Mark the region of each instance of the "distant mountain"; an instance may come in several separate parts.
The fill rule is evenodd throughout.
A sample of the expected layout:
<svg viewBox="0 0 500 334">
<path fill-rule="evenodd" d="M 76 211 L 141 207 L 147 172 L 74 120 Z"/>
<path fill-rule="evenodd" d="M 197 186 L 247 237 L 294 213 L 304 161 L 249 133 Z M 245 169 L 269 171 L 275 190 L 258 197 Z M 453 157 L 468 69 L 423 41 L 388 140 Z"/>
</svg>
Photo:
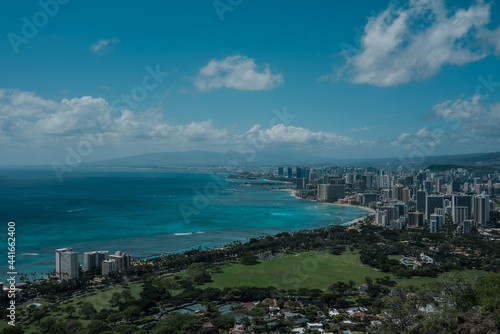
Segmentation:
<svg viewBox="0 0 500 334">
<path fill-rule="evenodd" d="M 285 151 L 260 151 L 253 153 L 248 153 L 242 154 L 235 151 L 231 151 L 224 153 L 196 150 L 191 151 L 164 152 L 158 153 L 149 153 L 133 156 L 86 163 L 83 165 L 88 166 L 115 167 L 155 167 L 178 166 L 223 166 L 227 165 L 248 166 L 263 165 L 286 164 L 303 164 L 320 161 L 325 159 L 303 154 L 298 159 L 296 155 Z"/>
<path fill-rule="evenodd" d="M 357 159 L 339 159 L 334 157 L 330 158 L 320 157 L 305 153 L 300 153 L 281 150 L 268 150 L 242 154 L 235 151 L 231 151 L 224 153 L 196 150 L 191 151 L 164 152 L 156 153 L 149 153 L 133 156 L 85 163 L 84 166 L 119 167 L 165 167 L 170 166 L 174 167 L 187 166 L 224 166 L 232 164 L 239 166 L 286 165 L 299 165 L 320 166 L 326 164 L 338 163 L 349 164 L 360 166 L 374 166 L 385 165 L 388 163 L 397 165 L 402 162 L 397 158 L 383 158 L 369 159 L 365 158 Z M 457 167 L 478 164 L 476 163 L 489 164 L 500 164 L 500 152 L 493 153 L 482 153 L 458 155 L 434 156 L 425 157 L 425 164 L 419 167 L 424 168 L 431 166 L 436 169 L 444 168 L 436 165 L 456 165 Z"/>
<path fill-rule="evenodd" d="M 449 164 L 440 165 L 436 164 L 433 164 L 425 168 L 431 171 L 446 171 L 452 169 L 462 168 L 466 166 L 461 165 Z"/>
<path fill-rule="evenodd" d="M 469 165 L 479 163 L 500 163 L 500 152 L 493 152 L 491 153 L 480 153 L 457 155 L 435 156 L 427 157 L 427 161 L 432 164 L 442 164 L 440 165 L 448 164 L 465 165 Z"/>
</svg>

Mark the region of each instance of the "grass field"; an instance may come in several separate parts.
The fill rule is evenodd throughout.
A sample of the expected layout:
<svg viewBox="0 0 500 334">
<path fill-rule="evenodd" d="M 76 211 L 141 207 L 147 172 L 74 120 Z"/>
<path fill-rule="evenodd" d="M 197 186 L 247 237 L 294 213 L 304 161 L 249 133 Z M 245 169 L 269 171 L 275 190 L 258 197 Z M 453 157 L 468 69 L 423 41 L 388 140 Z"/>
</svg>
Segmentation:
<svg viewBox="0 0 500 334">
<path fill-rule="evenodd" d="M 381 272 L 364 265 L 360 262 L 358 252 L 345 251 L 343 255 L 332 255 L 327 252 L 321 252 L 311 252 L 294 254 L 272 260 L 264 261 L 256 265 L 248 266 L 235 263 L 223 268 L 223 272 L 211 275 L 214 281 L 203 286 L 220 288 L 244 285 L 266 287 L 273 286 L 279 289 L 319 288 L 326 292 L 331 284 L 338 281 L 347 282 L 352 279 L 357 285 L 364 284 L 366 276 L 374 278 L 389 276 L 403 286 L 420 285 L 434 281 L 437 278 L 417 277 L 410 279 L 397 279 L 391 274 Z M 486 272 L 475 270 L 467 270 L 466 274 L 472 277 L 483 275 Z"/>
<path fill-rule="evenodd" d="M 109 302 L 108 302 L 114 292 L 121 292 L 126 289 L 122 286 L 117 286 L 115 287 L 97 291 L 74 298 L 64 303 L 60 303 L 60 308 L 64 307 L 67 305 L 73 305 L 76 310 L 73 317 L 77 315 L 80 308 L 79 305 L 85 302 L 91 302 L 99 313 L 102 308 L 117 309 L 117 306 L 112 307 Z M 139 294 L 142 290 L 142 283 L 133 283 L 128 285 L 130 292 L 134 298 L 138 298 Z M 61 312 L 56 312 L 52 311 L 46 315 L 52 317 L 56 320 L 65 320 L 68 318 L 68 314 Z M 31 333 L 38 332 L 35 324 L 32 324 L 28 327 L 23 326 L 24 333 Z M 85 326 L 88 321 L 86 320 L 80 320 L 84 326 Z"/>
<path fill-rule="evenodd" d="M 79 304 L 84 302 L 88 302 L 92 303 L 98 313 L 102 308 L 117 309 L 117 307 L 111 307 L 109 300 L 114 292 L 121 292 L 127 288 L 120 286 L 114 287 L 101 290 L 81 296 L 72 299 L 65 303 L 60 304 L 64 306 L 72 304 L 77 311 L 75 312 L 77 313 L 79 309 Z M 128 287 L 133 297 L 137 299 L 139 296 L 139 294 L 142 290 L 142 283 L 133 283 L 128 285 Z"/>
<path fill-rule="evenodd" d="M 212 273 L 213 282 L 200 286 L 201 288 L 212 287 L 222 288 L 244 285 L 266 287 L 273 286 L 279 289 L 293 289 L 297 290 L 301 288 L 320 289 L 326 292 L 331 284 L 338 281 L 348 282 L 352 280 L 358 285 L 364 284 L 366 276 L 374 278 L 388 276 L 403 286 L 420 285 L 438 280 L 440 278 L 418 277 L 410 279 L 397 279 L 391 274 L 381 272 L 364 265 L 359 261 L 359 253 L 347 251 L 340 255 L 332 255 L 325 251 L 292 254 L 272 260 L 263 260 L 260 264 L 248 266 L 235 263 L 223 267 L 221 273 Z M 123 285 L 101 290 L 71 299 L 59 306 L 73 305 L 75 309 L 75 315 L 77 315 L 81 304 L 85 302 L 91 302 L 98 312 L 104 308 L 117 309 L 109 304 L 109 300 L 114 292 L 121 292 L 126 289 Z M 142 288 L 142 282 L 127 285 L 134 298 L 138 298 Z M 51 312 L 46 316 L 50 316 L 57 320 L 66 320 L 69 316 L 60 310 Z M 466 270 L 462 272 L 470 278 L 482 276 L 487 273 L 479 270 Z M 36 324 L 32 324 L 28 327 L 23 327 L 26 333 L 33 333 L 37 332 Z M 7 325 L 2 322 L 0 324 L 0 331 Z M 403 256 L 395 255 L 390 258 L 398 259 Z M 88 321 L 84 320 L 82 322 L 85 326 Z M 172 291 L 174 295 L 180 291 Z"/>
</svg>

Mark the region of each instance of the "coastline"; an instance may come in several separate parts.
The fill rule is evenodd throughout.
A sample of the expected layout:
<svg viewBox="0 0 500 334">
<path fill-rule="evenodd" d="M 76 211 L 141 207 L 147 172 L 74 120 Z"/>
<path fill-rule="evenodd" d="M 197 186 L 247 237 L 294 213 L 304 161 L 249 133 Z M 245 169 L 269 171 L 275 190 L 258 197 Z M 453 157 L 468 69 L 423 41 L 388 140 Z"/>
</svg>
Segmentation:
<svg viewBox="0 0 500 334">
<path fill-rule="evenodd" d="M 60 210 L 62 214 L 55 219 L 50 218 L 50 223 L 61 227 L 61 238 L 56 239 L 44 238 L 46 231 L 41 226 L 57 208 L 47 207 L 41 219 L 32 215 L 20 215 L 25 211 L 20 207 L 15 213 L 22 219 L 27 221 L 27 228 L 22 231 L 22 235 L 27 241 L 39 236 L 41 240 L 36 246 L 26 243 L 19 248 L 19 271 L 24 273 L 37 272 L 37 277 L 54 269 L 54 249 L 70 246 L 79 254 L 80 263 L 83 259 L 83 253 L 92 249 L 113 251 L 122 250 L 134 257 L 145 257 L 161 253 L 178 252 L 201 247 L 214 248 L 235 241 L 245 242 L 247 238 L 305 229 L 310 230 L 327 227 L 332 223 L 340 225 L 350 225 L 362 216 L 366 217 L 365 211 L 345 215 L 337 220 L 332 220 L 330 215 L 320 212 L 325 210 L 310 208 L 314 203 L 302 201 L 295 201 L 293 189 L 274 189 L 290 191 L 291 196 L 282 196 L 266 189 L 253 189 L 246 191 L 233 191 L 233 184 L 225 185 L 223 196 L 207 196 L 213 203 L 204 208 L 203 214 L 191 215 L 189 225 L 181 219 L 179 205 L 184 204 L 193 207 L 192 189 L 204 189 L 197 185 L 209 184 L 214 181 L 211 174 L 204 173 L 160 172 L 153 178 L 142 178 L 142 173 L 125 170 L 123 175 L 136 177 L 144 187 L 138 192 L 129 192 L 135 196 L 126 203 L 118 203 L 116 207 L 133 204 L 130 208 L 135 208 L 137 197 L 144 205 L 140 206 L 142 224 L 137 224 L 136 219 L 125 211 L 113 211 L 107 206 L 96 206 L 91 209 L 84 203 L 62 202 Z M 82 172 L 74 172 L 65 182 L 73 189 L 78 189 L 82 183 L 94 185 L 100 189 L 100 184 L 93 179 L 96 172 L 100 178 L 116 173 L 112 170 L 97 168 L 87 168 Z M 102 195 L 111 198 L 117 194 L 129 191 L 132 187 L 128 178 L 118 174 L 111 188 L 106 188 Z M 156 179 L 170 181 L 180 179 L 190 181 L 182 185 L 181 192 L 174 193 L 167 187 L 158 187 Z M 50 186 L 51 175 L 37 170 L 32 173 L 47 183 L 29 185 L 30 189 L 36 193 L 45 186 Z M 57 199 L 38 196 L 33 199 L 27 198 L 33 206 Z M 219 219 L 219 207 L 230 212 L 227 220 Z M 106 232 L 107 237 L 96 237 L 92 231 L 99 228 Z M 66 221 L 80 221 L 86 224 L 67 224 Z M 165 218 L 164 212 L 173 213 L 172 218 Z M 209 225 L 211 221 L 221 221 L 220 225 Z M 236 185 L 246 189 L 239 179 Z M 111 228 L 115 225 L 121 224 L 121 229 Z M 238 222 L 230 222 L 241 215 Z M 108 217 L 105 222 L 100 217 Z M 288 183 L 281 183 L 284 187 Z"/>
<path fill-rule="evenodd" d="M 350 207 L 354 207 L 356 208 L 365 210 L 372 214 L 376 214 L 376 211 L 371 208 L 359 205 L 353 205 L 341 203 L 322 202 L 318 202 L 313 200 L 303 198 L 296 195 L 296 190 L 292 189 L 282 189 L 288 191 L 289 191 L 290 195 L 295 198 L 297 199 L 310 201 L 311 202 L 315 202 L 320 204 L 324 204 L 337 206 Z M 347 223 L 353 224 L 351 223 L 353 223 L 364 220 L 366 217 L 361 218 L 361 217 Z M 370 214 L 366 215 L 369 216 Z"/>
</svg>

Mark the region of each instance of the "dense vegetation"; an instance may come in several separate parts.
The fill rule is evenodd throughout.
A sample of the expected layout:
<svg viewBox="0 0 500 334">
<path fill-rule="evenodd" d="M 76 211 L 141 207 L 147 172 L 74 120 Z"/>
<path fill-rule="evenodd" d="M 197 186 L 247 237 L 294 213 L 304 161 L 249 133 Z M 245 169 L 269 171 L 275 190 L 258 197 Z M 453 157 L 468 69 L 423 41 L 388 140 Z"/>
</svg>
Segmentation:
<svg viewBox="0 0 500 334">
<path fill-rule="evenodd" d="M 500 245 L 475 233 L 457 236 L 452 233 L 433 234 L 420 231 L 405 231 L 389 230 L 368 224 L 370 219 L 358 229 L 339 226 L 312 231 L 302 231 L 250 239 L 247 243 L 235 242 L 221 249 L 198 249 L 145 261 L 136 262 L 126 273 L 109 277 L 99 286 L 93 280 L 97 272 L 89 272 L 79 278 L 58 284 L 52 279 L 31 284 L 25 292 L 26 296 L 41 296 L 49 303 L 44 308 L 29 308 L 22 327 L 33 333 L 148 333 L 227 332 L 237 320 L 243 324 L 252 325 L 255 332 L 277 330 L 286 334 L 295 323 L 294 318 L 271 318 L 270 308 L 274 303 L 283 310 L 298 313 L 314 322 L 325 318 L 329 308 L 343 309 L 355 306 L 368 307 L 373 317 L 352 316 L 345 313 L 333 316 L 329 323 L 340 324 L 346 319 L 351 319 L 353 323 L 324 329 L 335 332 L 342 328 L 382 333 L 468 333 L 470 328 L 484 328 L 484 332 L 496 333 L 500 327 Z M 263 260 L 281 254 L 299 254 L 320 250 L 336 256 L 347 252 L 358 254 L 360 262 L 388 275 L 374 278 L 366 277 L 362 291 L 353 280 L 332 281 L 327 288 L 278 289 L 277 287 L 235 286 L 220 288 L 207 286 L 212 280 L 214 274 L 225 270 L 227 264 L 234 263 L 245 266 L 260 266 Z M 96 289 L 108 290 L 111 284 L 120 284 L 125 279 L 141 286 L 137 292 L 132 292 L 127 283 L 119 290 L 110 291 L 106 301 L 98 306 L 85 296 L 104 294 Z M 427 285 L 402 287 L 392 277 L 412 279 L 417 276 L 434 277 L 440 278 Z M 403 265 L 395 256 L 418 258 L 423 253 L 432 257 L 434 262 L 411 266 Z M 456 273 L 465 269 L 483 269 L 492 273 L 478 280 Z M 197 302 L 205 309 L 200 315 L 180 313 L 176 311 Z M 3 333 L 20 332 L 21 326 L 3 328 Z M 231 315 L 226 314 L 218 306 L 231 304 Z M 378 314 L 385 314 L 386 320 L 373 322 Z M 254 301 L 255 307 L 246 309 L 242 304 Z M 73 294 L 84 294 L 74 299 Z M 2 317 L 6 316 L 4 307 Z"/>
</svg>

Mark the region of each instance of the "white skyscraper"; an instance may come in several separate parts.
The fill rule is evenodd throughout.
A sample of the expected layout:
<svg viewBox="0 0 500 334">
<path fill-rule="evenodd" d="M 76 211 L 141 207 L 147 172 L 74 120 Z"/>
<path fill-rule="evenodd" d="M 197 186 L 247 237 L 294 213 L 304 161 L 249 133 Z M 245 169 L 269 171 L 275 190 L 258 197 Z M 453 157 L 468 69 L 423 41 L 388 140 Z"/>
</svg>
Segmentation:
<svg viewBox="0 0 500 334">
<path fill-rule="evenodd" d="M 79 270 L 78 253 L 72 251 L 72 248 L 64 248 L 62 249 L 58 249 L 55 251 L 56 255 L 56 274 L 59 278 L 64 279 L 69 279 L 73 277 L 79 277 Z"/>
</svg>

